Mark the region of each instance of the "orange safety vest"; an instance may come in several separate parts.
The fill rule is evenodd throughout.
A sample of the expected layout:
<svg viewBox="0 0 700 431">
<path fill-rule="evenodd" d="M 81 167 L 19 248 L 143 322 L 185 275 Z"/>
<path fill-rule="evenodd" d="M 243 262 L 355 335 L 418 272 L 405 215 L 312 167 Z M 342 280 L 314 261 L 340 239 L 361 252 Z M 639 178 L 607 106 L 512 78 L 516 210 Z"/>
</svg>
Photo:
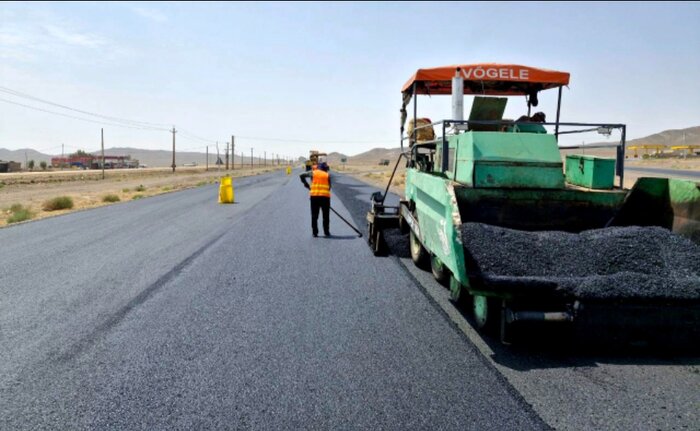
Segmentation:
<svg viewBox="0 0 700 431">
<path fill-rule="evenodd" d="M 319 169 L 313 171 L 312 182 L 310 188 L 310 197 L 331 197 L 330 188 L 329 173 Z"/>
</svg>

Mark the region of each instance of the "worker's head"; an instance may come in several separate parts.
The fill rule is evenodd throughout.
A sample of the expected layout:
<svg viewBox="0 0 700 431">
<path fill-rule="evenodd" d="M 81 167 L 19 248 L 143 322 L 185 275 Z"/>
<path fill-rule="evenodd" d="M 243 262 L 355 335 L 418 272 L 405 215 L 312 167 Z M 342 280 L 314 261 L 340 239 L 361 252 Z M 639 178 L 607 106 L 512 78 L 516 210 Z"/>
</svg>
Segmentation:
<svg viewBox="0 0 700 431">
<path fill-rule="evenodd" d="M 531 121 L 535 122 L 539 122 L 543 123 L 546 122 L 546 117 L 544 113 L 542 112 L 537 112 L 531 117 Z"/>
<path fill-rule="evenodd" d="M 326 172 L 328 172 L 329 168 L 329 166 L 324 162 L 323 162 L 319 164 L 318 168 Z"/>
</svg>

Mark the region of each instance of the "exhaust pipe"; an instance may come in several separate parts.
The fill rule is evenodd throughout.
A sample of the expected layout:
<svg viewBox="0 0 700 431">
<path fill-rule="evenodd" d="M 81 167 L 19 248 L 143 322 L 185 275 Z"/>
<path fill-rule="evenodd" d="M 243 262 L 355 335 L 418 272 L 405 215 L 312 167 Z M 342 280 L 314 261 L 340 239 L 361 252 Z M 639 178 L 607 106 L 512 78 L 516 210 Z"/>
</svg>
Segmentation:
<svg viewBox="0 0 700 431">
<path fill-rule="evenodd" d="M 455 120 L 462 121 L 464 117 L 464 110 L 463 106 L 464 96 L 464 83 L 463 78 L 461 74 L 461 68 L 457 68 L 455 74 L 455 75 L 452 79 L 452 119 Z"/>
</svg>

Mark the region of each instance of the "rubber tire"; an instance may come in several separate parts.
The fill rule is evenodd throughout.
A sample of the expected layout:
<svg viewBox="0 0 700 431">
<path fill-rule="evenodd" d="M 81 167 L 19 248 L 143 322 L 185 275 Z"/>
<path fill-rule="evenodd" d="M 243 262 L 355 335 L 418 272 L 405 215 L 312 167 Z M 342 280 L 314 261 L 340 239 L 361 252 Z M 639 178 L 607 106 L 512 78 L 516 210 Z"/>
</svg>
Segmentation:
<svg viewBox="0 0 700 431">
<path fill-rule="evenodd" d="M 440 260 L 437 256 L 431 254 L 430 263 L 431 267 L 431 271 L 436 281 L 445 287 L 449 287 L 451 272 Z"/>
<path fill-rule="evenodd" d="M 501 323 L 501 300 L 494 298 L 478 295 L 474 295 L 472 303 L 474 319 L 477 329 L 486 334 L 494 336 L 499 334 Z"/>
<path fill-rule="evenodd" d="M 411 257 L 415 265 L 419 268 L 427 270 L 429 266 L 430 262 L 430 256 L 427 250 L 423 246 L 420 241 L 415 235 L 415 234 L 412 230 L 410 233 L 409 245 Z"/>
<path fill-rule="evenodd" d="M 449 279 L 450 297 L 451 301 L 459 308 L 463 308 L 467 304 L 467 300 L 469 296 L 467 291 L 456 279 L 452 274 Z"/>
</svg>

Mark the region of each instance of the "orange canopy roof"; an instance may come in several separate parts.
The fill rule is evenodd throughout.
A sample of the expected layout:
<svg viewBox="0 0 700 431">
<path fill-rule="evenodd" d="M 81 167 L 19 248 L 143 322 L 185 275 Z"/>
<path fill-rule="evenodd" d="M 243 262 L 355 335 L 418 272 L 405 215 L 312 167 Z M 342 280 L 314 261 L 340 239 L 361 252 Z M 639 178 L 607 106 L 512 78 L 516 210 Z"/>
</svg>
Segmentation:
<svg viewBox="0 0 700 431">
<path fill-rule="evenodd" d="M 420 69 L 406 82 L 401 91 L 411 93 L 414 83 L 416 83 L 416 94 L 429 94 L 433 95 L 446 94 L 451 94 L 451 81 L 458 69 L 464 80 L 464 94 L 507 95 L 524 95 L 545 89 L 560 87 L 569 83 L 569 73 L 535 68 L 521 65 L 485 63 L 482 64 L 462 65 L 455 65 L 426 69 Z"/>
</svg>

